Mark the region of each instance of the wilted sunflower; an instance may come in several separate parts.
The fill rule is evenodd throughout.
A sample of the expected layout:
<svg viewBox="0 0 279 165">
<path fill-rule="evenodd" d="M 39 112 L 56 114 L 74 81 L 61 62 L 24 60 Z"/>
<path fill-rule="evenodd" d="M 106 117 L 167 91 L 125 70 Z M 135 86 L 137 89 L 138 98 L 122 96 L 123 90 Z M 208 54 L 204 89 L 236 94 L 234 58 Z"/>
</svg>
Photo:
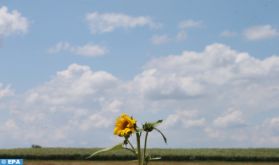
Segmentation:
<svg viewBox="0 0 279 165">
<path fill-rule="evenodd" d="M 134 131 L 135 133 L 136 127 L 136 120 L 126 114 L 122 114 L 121 116 L 117 118 L 115 125 L 114 132 L 114 134 L 122 137 L 129 137 Z"/>
</svg>

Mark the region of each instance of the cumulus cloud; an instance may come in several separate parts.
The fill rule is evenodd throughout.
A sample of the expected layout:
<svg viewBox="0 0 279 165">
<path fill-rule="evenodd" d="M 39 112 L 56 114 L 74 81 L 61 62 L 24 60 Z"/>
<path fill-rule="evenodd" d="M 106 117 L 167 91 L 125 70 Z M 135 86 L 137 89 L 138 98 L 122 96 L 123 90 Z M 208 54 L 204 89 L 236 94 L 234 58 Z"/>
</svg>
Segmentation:
<svg viewBox="0 0 279 165">
<path fill-rule="evenodd" d="M 71 43 L 65 42 L 59 42 L 54 46 L 50 48 L 49 48 L 48 52 L 53 54 L 54 53 L 67 52 L 78 55 L 83 56 L 92 57 L 101 56 L 105 55 L 108 51 L 105 47 L 100 45 L 89 43 L 86 44 L 81 46 L 76 46 L 69 44 Z"/>
<path fill-rule="evenodd" d="M 217 139 L 224 142 L 230 141 L 235 144 L 227 144 L 227 146 L 234 147 L 238 146 L 253 147 L 273 147 L 279 143 L 278 119 L 278 118 L 279 117 L 275 117 L 271 118 L 268 118 L 263 121 L 258 121 L 258 123 L 244 126 L 242 127 L 230 127 L 232 128 L 224 127 L 218 127 L 211 125 L 207 126 L 204 130 L 209 138 Z"/>
<path fill-rule="evenodd" d="M 229 112 L 228 112 L 225 114 L 217 118 L 213 121 L 213 125 L 219 127 L 230 127 L 242 125 L 245 123 L 243 117 L 243 115 L 241 111 L 234 110 Z"/>
<path fill-rule="evenodd" d="M 153 35 L 150 40 L 152 44 L 157 45 L 161 45 L 173 42 L 180 42 L 186 40 L 188 34 L 187 33 L 187 32 L 189 29 L 198 28 L 202 27 L 203 25 L 202 21 L 186 20 L 179 22 L 178 26 L 179 30 L 176 35 L 172 36 L 166 35 L 168 34 L 157 35 Z"/>
<path fill-rule="evenodd" d="M 122 101 L 115 99 L 113 100 L 112 100 L 108 102 L 104 102 L 103 106 L 103 110 L 108 111 L 113 113 L 117 113 L 120 112 L 122 107 L 124 103 Z"/>
<path fill-rule="evenodd" d="M 187 38 L 187 34 L 185 30 L 181 30 L 183 31 L 179 31 L 176 35 L 177 36 L 170 36 L 165 34 L 161 35 L 153 35 L 150 40 L 153 45 L 163 45 L 169 43 L 175 42 L 175 41 L 179 42 L 183 41 Z"/>
<path fill-rule="evenodd" d="M 4 37 L 9 36 L 13 34 L 19 34 L 27 32 L 29 25 L 27 18 L 23 17 L 20 12 L 16 11 L 18 10 L 9 11 L 7 7 L 6 6 L 2 6 L 1 8 L 0 6 L 0 37 Z"/>
<path fill-rule="evenodd" d="M 193 20 L 189 19 L 191 20 L 185 20 L 180 22 L 178 27 L 181 29 L 196 28 L 202 27 L 202 21 L 197 21 Z"/>
<path fill-rule="evenodd" d="M 90 67 L 76 64 L 72 64 L 65 70 L 57 72 L 57 73 L 54 79 L 50 80 L 47 84 L 29 91 L 26 98 L 28 102 L 38 102 L 57 105 L 83 101 L 83 99 L 92 96 L 96 96 L 100 95 L 105 94 L 106 91 L 109 92 L 110 88 L 117 84 L 118 79 L 109 73 L 102 71 L 93 72 Z"/>
<path fill-rule="evenodd" d="M 174 36 L 174 40 L 179 41 L 184 41 L 187 37 L 187 31 L 190 29 L 197 28 L 201 28 L 203 26 L 203 22 L 202 21 L 198 21 L 189 19 L 190 20 L 186 20 L 179 22 L 178 26 L 179 30 L 175 37 Z"/>
<path fill-rule="evenodd" d="M 270 25 L 258 25 L 260 26 L 255 26 L 247 28 L 243 33 L 245 38 L 252 41 L 267 39 L 274 38 L 279 36 L 279 30 L 275 28 Z"/>
<path fill-rule="evenodd" d="M 9 130 L 18 129 L 18 127 L 15 121 L 11 119 L 9 120 L 8 120 L 4 123 L 4 127 L 8 130 L 11 129 Z"/>
<path fill-rule="evenodd" d="M 257 59 L 244 52 L 237 52 L 229 47 L 225 45 L 219 44 L 213 44 L 208 46 L 207 46 L 203 52 L 196 52 L 186 51 L 179 55 L 172 55 L 165 57 L 155 59 L 147 63 L 145 67 L 147 71 L 151 69 L 154 71 L 152 72 L 160 71 L 156 74 L 172 75 L 176 77 L 181 77 L 185 78 L 188 77 L 197 84 L 210 84 L 221 85 L 227 83 L 232 83 L 232 81 L 238 81 L 256 77 L 266 76 L 270 71 L 277 72 L 278 66 L 279 56 L 274 56 L 270 57 L 263 60 Z"/>
<path fill-rule="evenodd" d="M 258 59 L 247 53 L 235 50 L 226 45 L 216 43 L 206 46 L 204 50 L 199 52 L 193 51 L 185 51 L 180 54 L 164 56 L 151 60 L 144 65 L 141 73 L 135 75 L 133 79 L 124 81 L 105 71 L 96 71 L 85 65 L 73 64 L 58 72 L 48 81 L 21 94 L 17 94 L 4 104 L 0 101 L 1 116 L 7 116 L 6 120 L 3 120 L 0 129 L 3 133 L 12 139 L 7 140 L 13 143 L 4 145 L 28 145 L 35 143 L 50 146 L 62 144 L 70 146 L 85 146 L 89 144 L 96 146 L 105 140 L 109 143 L 114 144 L 111 140 L 114 120 L 121 112 L 129 113 L 142 122 L 164 119 L 163 128 L 167 135 L 171 147 L 230 147 L 234 146 L 245 147 L 259 147 L 279 145 L 278 122 L 277 114 L 279 94 L 279 56 L 273 56 L 262 59 Z M 275 116 L 271 118 L 263 116 L 262 113 Z M 188 140 L 181 143 L 181 138 Z M 0 140 L 6 140 L 3 135 Z"/>
<path fill-rule="evenodd" d="M 8 96 L 12 96 L 14 93 L 15 92 L 11 89 L 10 85 L 6 85 L 6 87 L 4 84 L 0 83 L 0 99 Z"/>
<path fill-rule="evenodd" d="M 170 37 L 166 35 L 154 35 L 153 37 L 152 35 L 151 42 L 152 44 L 157 45 L 165 44 L 171 41 Z"/>
<path fill-rule="evenodd" d="M 264 130 L 267 126 L 261 126 L 262 122 L 260 112 L 267 112 L 272 113 L 279 107 L 279 103 L 275 100 L 279 98 L 278 86 L 279 82 L 278 76 L 279 66 L 279 56 L 272 56 L 265 59 L 258 59 L 245 52 L 239 52 L 223 44 L 213 44 L 207 46 L 202 52 L 186 51 L 179 55 L 171 55 L 151 60 L 145 65 L 144 70 L 141 74 L 136 76 L 134 80 L 142 97 L 146 100 L 153 100 L 152 108 L 158 107 L 159 111 L 177 110 L 182 108 L 189 109 L 195 109 L 200 112 L 199 118 L 194 117 L 190 118 L 183 117 L 183 115 L 173 111 L 166 119 L 167 125 L 172 126 L 182 125 L 181 119 L 185 121 L 185 128 L 191 129 L 187 125 L 187 121 L 190 122 L 202 124 L 207 123 L 203 128 L 194 131 L 200 130 L 199 134 L 204 134 L 206 138 L 193 142 L 200 143 L 212 138 L 220 140 L 219 144 L 208 143 L 211 147 L 230 144 L 236 144 L 240 146 L 247 146 L 247 142 L 251 136 L 255 137 L 251 145 L 260 146 L 256 143 L 261 141 L 256 132 L 260 130 Z M 248 113 L 258 117 L 254 119 L 247 119 Z M 273 144 L 278 144 L 276 140 L 272 140 Z M 274 135 L 268 139 L 276 139 Z M 189 80 L 184 83 L 183 79 Z M 260 144 L 267 145 L 265 142 Z"/>
<path fill-rule="evenodd" d="M 85 120 L 80 123 L 80 130 L 84 131 L 88 131 L 89 129 L 93 127 L 94 128 L 101 128 L 103 129 L 108 127 L 113 124 L 112 121 L 107 119 L 108 118 L 102 115 L 97 114 L 93 114 L 91 115 Z"/>
<path fill-rule="evenodd" d="M 139 87 L 140 91 L 144 97 L 157 100 L 158 99 L 181 99 L 189 97 L 193 97 L 201 95 L 203 92 L 203 88 L 201 84 L 191 77 L 184 76 L 180 76 L 175 74 L 172 74 L 168 75 L 168 73 L 164 74 L 162 74 L 161 70 L 152 69 L 148 69 L 141 73 L 142 74 L 136 76 L 134 80 L 134 83 Z"/>
<path fill-rule="evenodd" d="M 275 118 L 270 118 L 272 119 L 268 120 L 266 124 L 270 126 L 269 127 L 276 129 L 279 131 L 278 129 L 279 127 L 279 117 L 273 117 Z"/>
<path fill-rule="evenodd" d="M 168 128 L 169 127 L 176 127 L 180 125 L 185 128 L 196 127 L 200 127 L 204 126 L 206 122 L 205 118 L 200 118 L 199 116 L 199 112 L 195 110 L 180 110 L 175 113 L 168 116 L 164 122 L 163 126 Z"/>
<path fill-rule="evenodd" d="M 157 25 L 150 17 L 142 16 L 137 16 L 137 17 L 124 14 L 120 13 L 105 13 L 91 12 L 93 13 L 88 13 L 86 16 L 86 20 L 89 25 L 92 34 L 101 33 L 111 32 L 118 28 L 126 28 L 124 29 L 130 28 L 141 27 L 145 26 L 150 27 L 156 27 Z"/>
<path fill-rule="evenodd" d="M 102 134 L 103 130 L 111 131 L 113 126 L 113 120 L 116 116 L 119 109 L 122 105 L 122 101 L 114 97 L 119 83 L 118 79 L 109 73 L 104 71 L 93 71 L 90 67 L 76 64 L 72 64 L 64 70 L 58 72 L 52 78 L 52 79 L 41 85 L 33 88 L 20 95 L 19 94 L 5 104 L 0 103 L 1 115 L 7 116 L 7 120 L 3 120 L 0 129 L 8 137 L 14 137 L 12 145 L 24 146 L 27 147 L 33 143 L 40 144 L 44 146 L 73 146 L 78 141 L 79 145 L 87 145 L 81 142 L 88 142 L 96 145 L 104 140 L 97 141 L 92 137 Z M 92 140 L 87 140 L 88 136 Z"/>
</svg>

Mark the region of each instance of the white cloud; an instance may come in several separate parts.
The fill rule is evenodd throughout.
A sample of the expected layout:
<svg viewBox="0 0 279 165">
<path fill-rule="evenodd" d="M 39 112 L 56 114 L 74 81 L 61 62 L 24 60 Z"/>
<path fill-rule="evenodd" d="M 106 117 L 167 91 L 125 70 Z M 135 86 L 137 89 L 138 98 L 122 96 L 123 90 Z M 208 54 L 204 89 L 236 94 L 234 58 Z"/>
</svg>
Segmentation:
<svg viewBox="0 0 279 165">
<path fill-rule="evenodd" d="M 81 46 L 76 47 L 75 52 L 76 54 L 86 56 L 99 56 L 104 55 L 107 51 L 107 49 L 99 45 L 89 44 L 85 44 L 87 45 Z"/>
<path fill-rule="evenodd" d="M 150 27 L 155 27 L 157 26 L 155 22 L 149 17 L 141 16 L 135 17 L 120 13 L 103 13 L 93 12 L 86 15 L 86 20 L 89 25 L 92 34 L 100 33 L 111 32 L 118 28 L 131 28 L 147 26 Z"/>
<path fill-rule="evenodd" d="M 279 145 L 277 126 L 278 122 L 277 117 L 268 118 L 262 113 L 272 116 L 277 116 L 279 93 L 279 56 L 273 56 L 263 59 L 258 59 L 244 52 L 239 52 L 223 44 L 210 44 L 202 51 L 185 51 L 180 54 L 165 56 L 151 60 L 144 65 L 142 72 L 136 75 L 130 80 L 121 80 L 106 71 L 94 71 L 87 65 L 72 64 L 65 69 L 56 73 L 50 80 L 21 94 L 15 94 L 5 103 L 0 102 L 1 116 L 7 116 L 6 120 L 2 121 L 0 129 L 9 137 L 13 137 L 6 146 L 18 144 L 20 146 L 32 143 L 42 144 L 48 146 L 53 146 L 62 144 L 66 146 L 84 146 L 86 143 L 96 147 L 104 141 L 113 145 L 112 134 L 114 121 L 116 116 L 123 112 L 133 115 L 141 124 L 146 121 L 155 121 L 159 119 L 165 119 L 162 128 L 168 137 L 169 145 L 173 147 L 230 147 L 234 146 L 245 147 L 259 147 Z M 185 143 L 181 144 L 180 138 L 187 139 Z M 11 127 L 10 131 L 2 128 Z M 3 135 L 0 140 L 7 140 Z"/>
<path fill-rule="evenodd" d="M 27 32 L 29 25 L 27 18 L 23 17 L 18 11 L 14 10 L 9 12 L 8 8 L 6 6 L 2 6 L 1 8 L 0 6 L 0 37 L 4 37 L 9 36 L 13 34 L 19 34 Z"/>
<path fill-rule="evenodd" d="M 180 110 L 175 113 L 168 116 L 164 122 L 163 126 L 168 128 L 171 127 L 176 126 L 174 127 L 179 127 L 179 125 L 181 125 L 185 128 L 197 127 L 201 127 L 205 125 L 206 121 L 204 118 L 199 118 L 199 116 L 198 111 L 192 110 L 189 111 L 185 110 Z"/>
<path fill-rule="evenodd" d="M 274 144 L 278 144 L 279 142 L 279 128 L 278 130 L 279 122 L 279 116 L 277 115 L 271 118 L 267 118 L 263 123 L 261 123 L 253 128 L 253 131 L 251 132 L 251 136 L 249 136 L 249 140 L 252 141 L 260 146 L 267 146 L 274 147 Z"/>
<path fill-rule="evenodd" d="M 181 109 L 195 109 L 201 113 L 198 118 L 187 118 L 176 112 L 172 112 L 166 117 L 165 124 L 176 127 L 184 124 L 184 127 L 180 131 L 185 131 L 186 128 L 190 129 L 191 123 L 198 123 L 202 125 L 198 130 L 206 137 L 221 140 L 216 145 L 216 140 L 208 142 L 209 146 L 226 146 L 230 147 L 237 144 L 239 146 L 258 146 L 259 138 L 256 138 L 257 135 L 264 139 L 266 136 L 257 134 L 257 130 L 255 125 L 250 125 L 249 121 L 261 125 L 260 112 L 274 112 L 279 106 L 277 99 L 279 99 L 279 79 L 277 75 L 279 74 L 279 56 L 272 56 L 265 59 L 258 59 L 244 52 L 238 52 L 227 46 L 222 44 L 213 44 L 207 46 L 202 52 L 185 51 L 179 55 L 171 55 L 151 60 L 146 64 L 142 73 L 136 76 L 134 80 L 137 85 L 141 97 L 148 101 L 153 100 L 153 104 L 144 103 L 153 109 L 158 109 L 158 111 L 163 112 L 172 110 L 181 111 Z M 184 78 L 188 79 L 193 83 L 188 83 L 184 86 L 180 80 Z M 259 117 L 252 119 L 248 119 L 246 114 L 252 114 Z M 255 139 L 252 143 L 247 143 L 252 135 Z M 273 135 L 272 145 L 278 144 Z M 234 110 L 224 111 L 234 106 Z M 182 138 L 188 138 L 184 133 Z M 193 142 L 201 143 L 203 140 Z M 260 145 L 267 145 L 265 142 Z M 260 128 L 263 130 L 266 126 Z M 184 123 L 181 121 L 183 117 Z M 206 123 L 206 126 L 201 124 Z"/>
<path fill-rule="evenodd" d="M 170 74 L 168 73 L 162 74 L 161 70 L 152 69 L 148 69 L 143 72 L 135 77 L 134 82 L 135 86 L 137 86 L 143 96 L 150 99 L 181 99 L 189 97 L 193 97 L 201 95 L 203 92 L 203 88 L 200 83 L 191 77 L 184 76 L 180 76 L 175 74 Z"/>
<path fill-rule="evenodd" d="M 271 119 L 270 118 L 269 125 L 272 127 L 278 129 L 279 127 L 279 117 L 275 117 Z"/>
<path fill-rule="evenodd" d="M 210 138 L 217 139 L 226 143 L 229 139 L 231 143 L 235 143 L 233 145 L 229 145 L 227 146 L 232 146 L 237 147 L 235 146 L 256 147 L 273 147 L 279 143 L 278 117 L 272 117 L 274 118 L 269 118 L 262 122 L 263 121 L 258 121 L 258 123 L 254 124 L 247 125 L 243 127 L 235 127 L 231 128 L 227 127 L 217 127 L 214 125 L 210 125 L 205 128 L 205 132 L 208 136 Z"/>
<path fill-rule="evenodd" d="M 193 20 L 189 19 L 191 20 L 185 20 L 180 22 L 178 27 L 181 29 L 196 28 L 202 27 L 202 23 L 203 25 L 202 21 L 197 21 Z"/>
<path fill-rule="evenodd" d="M 54 46 L 48 49 L 49 53 L 59 53 L 64 51 L 66 52 L 70 52 L 70 53 L 78 55 L 83 56 L 91 57 L 102 56 L 108 52 L 108 50 L 104 47 L 103 46 L 90 43 L 88 43 L 82 46 L 76 46 L 69 44 L 71 43 L 65 42 L 59 42 Z"/>
<path fill-rule="evenodd" d="M 15 107 L 13 107 L 15 113 L 21 117 L 16 120 L 21 123 L 21 127 L 25 128 L 25 126 L 32 125 L 34 126 L 27 130 L 21 129 L 22 134 L 24 134 L 21 139 L 28 142 L 29 141 L 36 142 L 39 144 L 51 146 L 54 145 L 74 145 L 78 140 L 92 143 L 85 137 L 93 137 L 96 131 L 99 131 L 98 136 L 104 130 L 110 131 L 110 130 L 113 125 L 113 120 L 121 103 L 112 97 L 116 87 L 118 86 L 118 79 L 106 72 L 102 71 L 92 71 L 90 67 L 76 64 L 72 64 L 64 70 L 57 72 L 53 78 L 44 84 L 28 91 L 24 94 Z M 42 137 L 48 138 L 50 141 L 44 141 Z M 69 137 L 74 138 L 74 141 L 69 141 Z M 106 109 L 107 106 L 111 109 Z M 87 134 L 91 131 L 90 135 Z"/>
<path fill-rule="evenodd" d="M 185 40 L 187 36 L 187 34 L 185 30 L 181 30 L 183 31 L 179 31 L 176 35 L 177 36 L 169 36 L 165 34 L 163 35 L 153 35 L 150 40 L 152 44 L 157 45 L 161 45 L 173 42 L 175 41 L 180 42 Z"/>
<path fill-rule="evenodd" d="M 109 140 L 109 136 L 100 141 L 90 140 L 97 135 L 101 135 L 103 130 L 110 132 L 113 126 L 113 120 L 118 113 L 119 108 L 121 108 L 122 102 L 119 98 L 113 98 L 119 83 L 117 78 L 106 72 L 102 71 L 93 71 L 89 66 L 73 64 L 64 70 L 57 72 L 53 78 L 40 86 L 33 88 L 20 95 L 18 94 L 5 104 L 0 104 L 1 115 L 7 117 L 7 121 L 3 120 L 0 129 L 4 131 L 7 137 L 14 137 L 14 141 L 11 145 L 18 145 L 27 147 L 34 143 L 46 146 L 73 146 L 77 143 L 86 142 L 97 145 L 105 139 Z"/>
<path fill-rule="evenodd" d="M 232 31 L 224 30 L 226 31 L 224 31 L 219 35 L 222 37 L 228 37 L 226 38 L 234 37 L 238 34 L 237 33 Z"/>
<path fill-rule="evenodd" d="M 10 130 L 14 129 L 18 129 L 18 127 L 15 121 L 11 119 L 9 120 L 7 120 L 4 125 L 4 126 L 7 130 L 11 129 Z"/>
<path fill-rule="evenodd" d="M 29 91 L 26 97 L 28 102 L 38 102 L 50 104 L 57 105 L 83 101 L 83 99 L 104 94 L 109 91 L 112 87 L 118 83 L 116 78 L 110 74 L 106 72 L 102 71 L 93 72 L 88 66 L 84 66 L 76 64 L 72 64 L 65 70 L 58 72 L 54 78 L 46 84 L 37 88 L 33 89 Z"/>
<path fill-rule="evenodd" d="M 165 44 L 171 41 L 170 37 L 166 35 L 155 35 L 153 36 L 152 36 L 151 40 L 152 44 L 157 45 Z"/>
<path fill-rule="evenodd" d="M 120 112 L 121 109 L 124 103 L 122 101 L 115 99 L 114 100 L 107 102 L 105 102 L 103 106 L 103 110 L 106 111 L 114 113 L 116 113 Z"/>
<path fill-rule="evenodd" d="M 0 83 L 0 99 L 8 96 L 12 96 L 14 93 L 15 92 L 11 89 L 10 85 L 5 86 L 4 84 Z"/>
<path fill-rule="evenodd" d="M 248 79 L 254 77 L 259 77 L 264 76 L 270 72 L 277 72 L 278 67 L 279 57 L 277 56 L 270 57 L 263 60 L 257 59 L 253 57 L 246 53 L 241 52 L 237 52 L 229 47 L 225 45 L 219 44 L 214 44 L 207 46 L 203 52 L 192 52 L 186 51 L 179 55 L 172 55 L 165 57 L 155 59 L 147 63 L 145 67 L 146 69 L 146 76 L 155 75 L 153 74 L 165 76 L 168 75 L 167 79 L 178 80 L 174 78 L 187 78 L 187 77 L 200 86 L 203 84 L 213 84 L 220 85 L 226 83 L 232 83 L 232 79 L 236 81 L 243 79 Z M 152 71 L 147 72 L 149 70 L 154 70 Z"/>
<path fill-rule="evenodd" d="M 279 36 L 279 30 L 275 28 L 270 25 L 258 25 L 260 26 L 255 26 L 247 28 L 243 33 L 245 38 L 253 41 L 267 39 L 277 37 Z"/>
<path fill-rule="evenodd" d="M 160 45 L 176 41 L 176 42 L 180 42 L 186 40 L 188 33 L 187 35 L 187 30 L 193 28 L 198 28 L 202 27 L 202 21 L 186 20 L 185 21 L 181 21 L 178 26 L 179 28 L 179 30 L 175 36 L 170 36 L 165 34 L 161 35 L 153 35 L 151 38 L 151 43 L 155 45 Z"/>
<path fill-rule="evenodd" d="M 175 37 L 174 37 L 176 41 L 183 41 L 187 38 L 188 34 L 187 35 L 187 30 L 193 28 L 199 28 L 203 26 L 203 25 L 202 21 L 197 21 L 189 19 L 190 20 L 185 20 L 180 22 L 178 25 L 179 30 Z"/>
<path fill-rule="evenodd" d="M 276 117 L 269 118 L 264 121 L 262 125 L 262 127 L 266 129 L 266 130 L 270 130 L 268 132 L 272 134 L 271 136 L 278 136 L 279 139 L 279 116 L 274 116 Z"/>
<path fill-rule="evenodd" d="M 49 51 L 48 49 L 49 53 L 58 53 L 62 51 L 67 51 L 74 52 L 75 48 L 74 50 L 73 46 L 67 42 L 60 42 L 58 43 L 54 46 L 50 48 L 49 47 Z"/>
<path fill-rule="evenodd" d="M 213 121 L 214 126 L 219 127 L 229 127 L 243 125 L 245 123 L 244 120 L 243 115 L 241 111 L 233 110 L 230 111 L 223 115 L 217 118 Z"/>
<path fill-rule="evenodd" d="M 91 128 L 106 128 L 112 125 L 112 121 L 107 119 L 107 117 L 97 114 L 93 114 L 91 115 L 86 119 L 80 123 L 80 129 L 83 131 L 87 131 Z"/>
</svg>

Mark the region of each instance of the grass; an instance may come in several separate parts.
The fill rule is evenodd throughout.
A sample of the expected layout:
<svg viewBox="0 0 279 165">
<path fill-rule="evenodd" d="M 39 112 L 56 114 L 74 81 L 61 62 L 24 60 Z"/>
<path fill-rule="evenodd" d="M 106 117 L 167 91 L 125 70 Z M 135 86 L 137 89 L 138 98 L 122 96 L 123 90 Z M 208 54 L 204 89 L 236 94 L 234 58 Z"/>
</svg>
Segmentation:
<svg viewBox="0 0 279 165">
<path fill-rule="evenodd" d="M 152 149 L 148 152 L 155 157 L 158 156 L 162 157 L 162 161 L 219 161 L 260 161 L 279 162 L 279 149 Z M 96 148 L 91 149 L 79 148 L 40 148 L 36 149 L 28 148 L 22 149 L 4 149 L 0 150 L 0 158 L 21 158 L 29 160 L 83 160 L 93 152 L 97 150 Z M 134 160 L 135 158 L 133 155 L 126 151 L 123 151 L 115 153 L 108 152 L 110 153 L 102 154 L 98 155 L 91 159 L 98 160 Z"/>
</svg>

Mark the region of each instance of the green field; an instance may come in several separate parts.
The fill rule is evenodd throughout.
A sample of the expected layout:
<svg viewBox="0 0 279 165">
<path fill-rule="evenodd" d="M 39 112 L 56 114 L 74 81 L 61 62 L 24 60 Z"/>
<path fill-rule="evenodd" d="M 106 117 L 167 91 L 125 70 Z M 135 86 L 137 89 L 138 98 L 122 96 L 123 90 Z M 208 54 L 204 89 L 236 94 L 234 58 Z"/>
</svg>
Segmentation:
<svg viewBox="0 0 279 165">
<path fill-rule="evenodd" d="M 137 163 L 136 162 L 126 161 L 26 161 L 25 160 L 24 165 L 137 165 Z M 221 162 L 211 161 L 193 162 L 194 161 L 188 162 L 170 162 L 166 161 L 162 162 L 152 162 L 148 165 L 278 165 L 278 163 L 276 162 Z"/>
<path fill-rule="evenodd" d="M 243 161 L 247 161 L 275 162 L 279 162 L 279 149 L 152 149 L 148 151 L 153 157 L 158 156 L 162 157 L 161 161 Z M 26 160 L 83 160 L 93 152 L 98 149 L 72 148 L 40 148 L 36 149 L 28 148 L 26 149 L 4 149 L 0 150 L 0 158 L 22 158 Z M 109 152 L 109 153 L 97 155 L 96 157 L 92 158 L 92 160 L 129 160 L 133 160 L 136 158 L 128 152 L 124 151 L 113 153 Z"/>
</svg>

